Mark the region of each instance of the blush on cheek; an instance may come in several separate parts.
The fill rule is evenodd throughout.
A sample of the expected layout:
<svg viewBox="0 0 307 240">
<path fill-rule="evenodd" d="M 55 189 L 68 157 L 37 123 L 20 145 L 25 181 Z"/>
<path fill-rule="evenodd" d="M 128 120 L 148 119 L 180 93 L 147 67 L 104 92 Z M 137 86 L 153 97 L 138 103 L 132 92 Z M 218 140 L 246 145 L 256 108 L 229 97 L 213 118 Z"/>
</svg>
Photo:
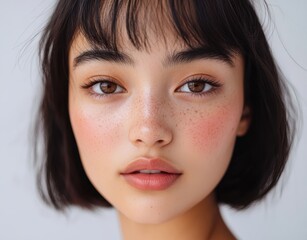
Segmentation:
<svg viewBox="0 0 307 240">
<path fill-rule="evenodd" d="M 187 135 L 191 139 L 191 143 L 194 149 L 196 148 L 199 151 L 204 151 L 205 148 L 207 152 L 208 151 L 214 151 L 214 149 L 220 148 L 223 143 L 227 142 L 229 138 L 235 137 L 236 133 L 236 126 L 238 123 L 238 118 L 236 115 L 236 110 L 232 108 L 226 107 L 219 107 L 213 111 L 206 113 L 201 114 L 193 119 L 190 123 L 187 131 Z"/>
<path fill-rule="evenodd" d="M 71 114 L 71 121 L 74 133 L 78 146 L 81 155 L 86 154 L 86 155 L 91 154 L 104 153 L 113 149 L 112 146 L 116 145 L 117 133 L 114 129 L 118 129 L 116 123 L 112 122 L 105 118 L 100 117 L 90 113 L 77 110 Z"/>
</svg>

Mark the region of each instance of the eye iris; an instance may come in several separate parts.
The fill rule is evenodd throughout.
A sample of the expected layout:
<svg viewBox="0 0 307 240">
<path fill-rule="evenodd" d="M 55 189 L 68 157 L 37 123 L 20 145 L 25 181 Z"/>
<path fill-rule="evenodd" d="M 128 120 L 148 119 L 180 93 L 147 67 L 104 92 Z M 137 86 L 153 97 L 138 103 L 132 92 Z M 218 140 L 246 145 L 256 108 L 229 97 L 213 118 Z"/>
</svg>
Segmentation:
<svg viewBox="0 0 307 240">
<path fill-rule="evenodd" d="M 202 92 L 204 90 L 205 86 L 206 83 L 198 81 L 196 81 L 188 83 L 188 87 L 190 91 L 195 92 Z"/>
<path fill-rule="evenodd" d="M 102 92 L 107 93 L 114 93 L 116 91 L 117 85 L 113 83 L 109 82 L 103 82 L 100 84 L 100 88 Z"/>
</svg>

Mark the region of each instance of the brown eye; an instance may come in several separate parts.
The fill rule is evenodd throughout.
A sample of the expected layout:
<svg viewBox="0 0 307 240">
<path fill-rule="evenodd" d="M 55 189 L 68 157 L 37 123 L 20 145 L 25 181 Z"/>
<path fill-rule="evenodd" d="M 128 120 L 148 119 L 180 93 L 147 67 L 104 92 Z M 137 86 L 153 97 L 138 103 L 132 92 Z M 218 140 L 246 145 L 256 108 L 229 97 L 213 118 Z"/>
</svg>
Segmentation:
<svg viewBox="0 0 307 240">
<path fill-rule="evenodd" d="M 192 92 L 202 92 L 206 86 L 207 83 L 203 81 L 192 81 L 194 82 L 189 82 L 188 85 L 189 90 Z"/>
<path fill-rule="evenodd" d="M 117 88 L 117 84 L 116 84 L 112 82 L 104 81 L 106 82 L 101 82 L 100 84 L 100 88 L 102 92 L 108 94 L 113 93 L 115 92 Z"/>
<path fill-rule="evenodd" d="M 103 95 L 116 93 L 123 92 L 123 88 L 117 84 L 113 82 L 109 81 L 100 81 L 96 83 L 92 86 L 92 88 L 93 92 L 100 95 Z"/>
<path fill-rule="evenodd" d="M 194 93 L 196 94 L 203 93 L 210 91 L 213 87 L 215 85 L 211 83 L 206 80 L 192 80 L 188 82 L 187 82 L 184 84 L 179 88 L 179 92 Z"/>
</svg>

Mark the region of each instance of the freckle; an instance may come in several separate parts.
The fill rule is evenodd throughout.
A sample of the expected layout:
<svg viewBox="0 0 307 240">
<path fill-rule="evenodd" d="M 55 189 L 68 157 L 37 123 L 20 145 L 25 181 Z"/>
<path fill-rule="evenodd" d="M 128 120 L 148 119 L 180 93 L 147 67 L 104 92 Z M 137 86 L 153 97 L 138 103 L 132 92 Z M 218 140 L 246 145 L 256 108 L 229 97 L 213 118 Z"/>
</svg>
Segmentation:
<svg viewBox="0 0 307 240">
<path fill-rule="evenodd" d="M 185 111 L 180 111 L 179 114 L 181 115 L 185 115 Z"/>
</svg>

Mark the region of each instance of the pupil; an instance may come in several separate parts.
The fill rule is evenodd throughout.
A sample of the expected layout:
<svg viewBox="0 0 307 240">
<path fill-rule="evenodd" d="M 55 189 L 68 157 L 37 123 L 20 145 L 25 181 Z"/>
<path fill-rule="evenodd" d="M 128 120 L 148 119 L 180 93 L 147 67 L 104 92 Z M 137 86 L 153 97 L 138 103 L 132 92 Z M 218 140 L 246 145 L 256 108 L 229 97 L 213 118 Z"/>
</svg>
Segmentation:
<svg viewBox="0 0 307 240">
<path fill-rule="evenodd" d="M 202 92 L 204 90 L 205 84 L 204 82 L 192 82 L 188 83 L 189 90 L 193 92 Z"/>
<path fill-rule="evenodd" d="M 103 82 L 100 84 L 100 88 L 102 92 L 107 93 L 114 93 L 116 90 L 116 84 L 109 82 Z"/>
</svg>

